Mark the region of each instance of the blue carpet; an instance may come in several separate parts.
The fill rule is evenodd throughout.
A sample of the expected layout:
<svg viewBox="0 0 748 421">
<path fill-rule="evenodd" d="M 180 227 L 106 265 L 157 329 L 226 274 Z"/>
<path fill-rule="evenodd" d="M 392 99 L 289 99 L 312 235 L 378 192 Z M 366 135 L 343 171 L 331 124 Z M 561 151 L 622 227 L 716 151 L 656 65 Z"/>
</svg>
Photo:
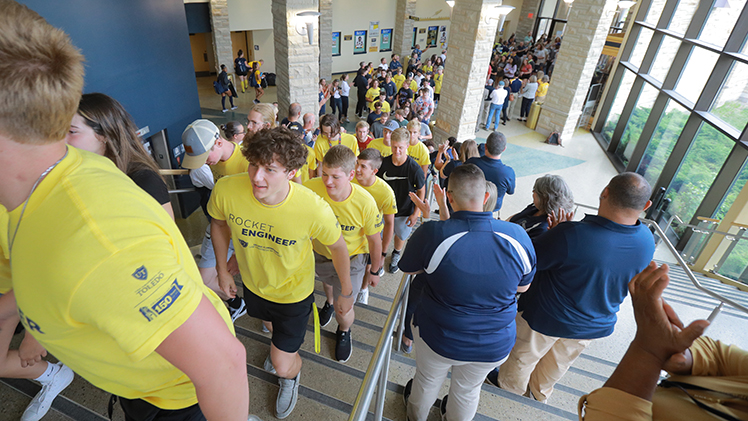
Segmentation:
<svg viewBox="0 0 748 421">
<path fill-rule="evenodd" d="M 507 148 L 502 155 L 502 162 L 513 168 L 517 177 L 521 177 L 530 175 L 551 173 L 558 170 L 563 169 L 582 164 L 584 160 L 564 156 L 532 148 L 520 146 L 514 144 L 508 143 Z M 485 143 L 485 138 L 475 138 L 477 143 Z"/>
</svg>

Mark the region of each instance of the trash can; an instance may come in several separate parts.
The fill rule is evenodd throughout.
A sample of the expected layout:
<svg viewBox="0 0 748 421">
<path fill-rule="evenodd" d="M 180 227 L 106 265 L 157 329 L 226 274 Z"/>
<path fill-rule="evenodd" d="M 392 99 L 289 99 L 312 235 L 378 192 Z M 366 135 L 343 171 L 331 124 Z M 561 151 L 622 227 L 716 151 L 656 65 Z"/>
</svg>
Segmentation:
<svg viewBox="0 0 748 421">
<path fill-rule="evenodd" d="M 531 129 L 534 130 L 536 127 L 540 112 L 542 108 L 541 104 L 537 102 L 533 102 L 530 109 L 527 119 L 526 126 Z"/>
</svg>

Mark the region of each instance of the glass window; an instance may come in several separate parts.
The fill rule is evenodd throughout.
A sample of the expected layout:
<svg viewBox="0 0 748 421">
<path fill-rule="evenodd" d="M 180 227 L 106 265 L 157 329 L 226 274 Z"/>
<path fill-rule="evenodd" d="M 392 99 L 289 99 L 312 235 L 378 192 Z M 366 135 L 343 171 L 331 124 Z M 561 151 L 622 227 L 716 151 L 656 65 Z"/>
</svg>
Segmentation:
<svg viewBox="0 0 748 421">
<path fill-rule="evenodd" d="M 698 6 L 700 0 L 680 0 L 677 6 L 674 14 L 668 26 L 668 29 L 681 34 L 685 33 Z"/>
<path fill-rule="evenodd" d="M 730 139 L 718 131 L 708 123 L 704 123 L 699 130 L 665 195 L 673 201 L 669 208 L 669 213 L 678 215 L 683 221 L 688 222 L 694 217 L 697 209 L 716 177 L 735 143 Z M 680 235 L 684 233 L 684 228 L 677 228 L 676 232 Z"/>
<path fill-rule="evenodd" d="M 655 185 L 673 148 L 683 129 L 689 116 L 689 112 L 675 101 L 669 101 L 664 113 L 661 117 L 639 165 L 636 172 L 642 175 L 651 185 Z"/>
<path fill-rule="evenodd" d="M 626 101 L 628 97 L 635 78 L 634 73 L 624 69 L 624 73 L 617 91 L 609 113 L 601 132 L 605 142 L 609 144 L 614 131 L 617 124 Z"/>
<path fill-rule="evenodd" d="M 631 115 L 624 130 L 619 143 L 614 154 L 626 165 L 627 165 L 632 155 L 634 149 L 640 139 L 640 136 L 659 92 L 656 88 L 649 84 L 645 83 L 641 93 L 635 105 Z"/>
<path fill-rule="evenodd" d="M 557 3 L 558 0 L 544 0 L 540 11 L 538 17 L 546 17 L 550 18 L 554 17 L 554 15 Z"/>
<path fill-rule="evenodd" d="M 681 43 L 678 39 L 668 36 L 664 36 L 649 73 L 652 77 L 662 82 L 665 78 L 670 67 L 679 48 Z"/>
<path fill-rule="evenodd" d="M 740 62 L 734 62 L 726 80 L 709 111 L 736 129 L 742 131 L 748 121 L 748 87 L 748 64 Z"/>
<path fill-rule="evenodd" d="M 551 39 L 555 38 L 549 35 L 548 32 L 550 28 L 551 21 L 551 19 L 539 19 L 538 27 L 537 31 L 537 35 L 538 39 L 542 34 L 548 34 Z"/>
<path fill-rule="evenodd" d="M 560 1 L 559 3 L 558 10 L 555 17 L 557 19 L 567 20 L 571 10 L 571 3 L 567 3 L 564 1 Z"/>
<path fill-rule="evenodd" d="M 629 60 L 630 63 L 638 68 L 641 66 L 643 59 L 649 45 L 654 32 L 652 30 L 645 28 L 641 28 L 637 41 L 636 45 L 634 47 Z"/>
<path fill-rule="evenodd" d="M 566 23 L 558 21 L 556 21 L 554 26 L 553 29 L 554 32 L 553 37 L 562 37 L 564 33 L 566 25 Z"/>
<path fill-rule="evenodd" d="M 722 220 L 730 209 L 738 195 L 744 187 L 748 181 L 748 161 L 745 162 L 737 178 L 733 182 L 731 187 L 722 202 L 714 216 L 715 219 Z"/>
<path fill-rule="evenodd" d="M 666 0 L 653 0 L 650 2 L 650 6 L 644 21 L 653 25 L 656 25 L 659 20 L 665 6 Z"/>
<path fill-rule="evenodd" d="M 739 241 L 717 273 L 737 280 L 744 272 L 748 266 L 748 233 L 744 233 L 743 239 Z M 714 217 L 714 218 L 722 220 L 730 209 L 738 195 L 748 181 L 748 161 L 743 167 L 737 178 L 734 181 L 731 187 Z M 737 232 L 734 227 L 730 232 Z"/>
<path fill-rule="evenodd" d="M 731 0 L 724 2 L 726 7 L 713 7 L 710 11 L 707 20 L 700 33 L 698 39 L 712 44 L 719 47 L 723 47 L 732 31 L 739 16 L 746 3 L 746 0 Z"/>
<path fill-rule="evenodd" d="M 678 81 L 675 87 L 676 91 L 690 101 L 695 104 L 699 97 L 711 73 L 718 58 L 718 54 L 712 52 L 699 47 L 693 47 L 690 55 Z"/>
</svg>

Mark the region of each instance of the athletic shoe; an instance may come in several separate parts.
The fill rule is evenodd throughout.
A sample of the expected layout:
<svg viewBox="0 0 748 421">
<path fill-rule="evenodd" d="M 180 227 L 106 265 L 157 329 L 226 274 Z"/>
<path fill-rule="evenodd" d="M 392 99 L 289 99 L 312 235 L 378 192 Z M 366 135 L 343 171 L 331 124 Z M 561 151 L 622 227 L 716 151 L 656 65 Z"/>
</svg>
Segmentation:
<svg viewBox="0 0 748 421">
<path fill-rule="evenodd" d="M 405 340 L 401 340 L 401 349 L 402 349 L 404 353 L 409 354 L 412 352 L 413 346 L 413 344 L 412 341 L 410 345 L 406 345 L 404 341 Z"/>
<path fill-rule="evenodd" d="M 449 395 L 447 394 L 442 398 L 440 406 L 440 412 L 443 420 L 445 417 L 448 398 Z"/>
<path fill-rule="evenodd" d="M 226 109 L 222 109 L 222 113 L 226 113 L 228 110 Z"/>
<path fill-rule="evenodd" d="M 72 381 L 74 377 L 73 371 L 68 367 L 61 363 L 56 363 L 59 369 L 52 377 L 49 381 L 41 383 L 42 387 L 41 391 L 35 396 L 22 415 L 21 421 L 38 421 L 47 413 L 57 395 L 67 387 Z"/>
<path fill-rule="evenodd" d="M 232 322 L 233 324 L 240 317 L 248 313 L 247 311 L 245 303 L 243 299 L 237 297 L 229 300 L 227 302 Z M 237 309 L 234 305 L 239 301 L 239 306 Z"/>
<path fill-rule="evenodd" d="M 340 362 L 347 362 L 350 358 L 352 354 L 351 331 L 350 329 L 344 332 L 338 329 L 336 332 L 336 347 L 335 352 L 336 356 L 336 360 Z"/>
<path fill-rule="evenodd" d="M 385 273 L 384 269 L 384 265 L 383 265 L 379 268 L 378 275 L 381 278 Z"/>
<path fill-rule="evenodd" d="M 397 253 L 393 252 L 391 260 L 389 267 L 389 272 L 394 274 L 398 272 L 399 271 L 398 264 L 401 257 L 401 253 Z"/>
<path fill-rule="evenodd" d="M 248 420 L 249 421 L 263 421 L 260 418 L 254 415 L 249 415 Z"/>
<path fill-rule="evenodd" d="M 263 324 L 261 326 L 261 331 L 264 333 L 271 333 L 269 329 Z"/>
<path fill-rule="evenodd" d="M 406 384 L 404 388 L 403 397 L 404 403 L 407 409 L 407 407 L 408 401 L 411 394 L 413 383 L 413 379 L 410 379 Z"/>
<path fill-rule="evenodd" d="M 256 104 L 260 103 L 261 102 L 257 99 L 255 99 L 252 101 Z"/>
<path fill-rule="evenodd" d="M 276 417 L 279 419 L 285 419 L 291 414 L 296 404 L 298 397 L 298 390 L 300 378 L 300 373 L 293 379 L 279 378 L 279 383 L 280 387 L 276 402 Z"/>
<path fill-rule="evenodd" d="M 320 326 L 323 327 L 327 326 L 330 322 L 334 313 L 334 307 L 327 302 L 325 302 L 323 308 L 318 310 L 319 314 Z"/>
<path fill-rule="evenodd" d="M 231 110 L 234 110 L 238 108 L 238 106 L 233 106 L 232 105 Z"/>
<path fill-rule="evenodd" d="M 263 365 L 264 370 L 273 374 L 277 374 L 276 370 L 272 364 L 270 355 L 268 355 Z"/>
<path fill-rule="evenodd" d="M 368 288 L 367 288 L 360 290 L 357 296 L 356 303 L 359 304 L 368 304 L 369 293 Z"/>
<path fill-rule="evenodd" d="M 488 383 L 493 385 L 497 387 L 500 387 L 498 379 L 499 370 L 500 369 L 496 368 L 489 372 L 488 374 L 485 381 Z"/>
</svg>

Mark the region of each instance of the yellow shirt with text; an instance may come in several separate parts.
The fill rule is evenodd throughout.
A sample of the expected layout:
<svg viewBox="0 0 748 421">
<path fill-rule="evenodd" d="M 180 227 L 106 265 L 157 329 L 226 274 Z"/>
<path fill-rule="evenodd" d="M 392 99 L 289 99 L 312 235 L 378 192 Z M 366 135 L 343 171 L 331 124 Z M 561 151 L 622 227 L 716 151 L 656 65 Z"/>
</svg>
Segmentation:
<svg viewBox="0 0 748 421">
<path fill-rule="evenodd" d="M 214 175 L 214 181 L 218 181 L 222 177 L 247 172 L 249 163 L 241 152 L 241 146 L 233 142 L 228 142 L 234 145 L 234 149 L 228 160 L 214 164 L 210 168 Z"/>
<path fill-rule="evenodd" d="M 392 78 L 396 85 L 396 93 L 401 88 L 406 78 L 405 75 L 400 74 L 398 75 L 394 75 Z"/>
<path fill-rule="evenodd" d="M 378 138 L 371 141 L 367 147 L 367 149 L 373 148 L 379 150 L 383 158 L 392 155 L 391 147 L 384 144 L 383 138 Z"/>
<path fill-rule="evenodd" d="M 203 297 L 207 297 L 233 334 L 233 325 L 225 306 L 215 294 L 204 285 L 194 259 L 181 233 L 171 218 L 153 198 L 135 184 L 108 159 L 68 146 L 68 154 L 46 177 L 32 194 L 22 215 L 22 205 L 10 212 L 11 227 L 23 216 L 13 245 L 11 273 L 19 314 L 27 331 L 58 359 L 95 386 L 113 394 L 130 399 L 142 399 L 162 409 L 181 409 L 195 404 L 197 399 L 194 385 L 186 375 L 155 352 L 156 348 L 191 316 Z"/>
<path fill-rule="evenodd" d="M 377 234 L 382 231 L 383 223 L 375 200 L 368 192 L 359 185 L 351 184 L 352 191 L 348 198 L 340 202 L 336 202 L 329 197 L 322 178 L 314 178 L 303 185 L 310 189 L 329 204 L 338 220 L 350 256 L 367 253 L 369 252 L 367 236 Z M 315 239 L 313 250 L 329 259 L 333 258 L 328 248 Z"/>
<path fill-rule="evenodd" d="M 315 143 L 314 149 L 316 160 L 321 163 L 323 160 L 324 156 L 331 147 L 337 145 L 341 144 L 351 149 L 357 157 L 359 153 L 359 149 L 357 140 L 355 136 L 347 133 L 341 133 L 339 141 L 331 141 L 325 136 L 320 134 Z"/>
<path fill-rule="evenodd" d="M 385 182 L 381 177 L 375 177 L 375 182 L 370 186 L 361 186 L 364 189 L 371 194 L 375 201 L 379 210 L 381 215 L 393 215 L 397 213 L 397 206 L 394 192 L 387 182 Z M 352 182 L 360 186 L 359 182 L 354 178 Z"/>
<path fill-rule="evenodd" d="M 269 301 L 286 304 L 300 302 L 313 293 L 315 273 L 311 239 L 315 239 L 325 244 L 333 244 L 340 238 L 341 229 L 329 205 L 310 190 L 296 183 L 291 183 L 288 195 L 279 205 L 265 206 L 254 197 L 252 183 L 248 176 L 236 175 L 222 178 L 215 186 L 207 209 L 213 218 L 228 222 L 237 260 L 244 285 L 255 294 Z"/>
<path fill-rule="evenodd" d="M 428 149 L 423 142 L 419 142 L 414 145 L 409 146 L 407 150 L 407 154 L 413 158 L 417 162 L 419 166 L 429 165 L 431 164 L 430 157 Z"/>
</svg>

